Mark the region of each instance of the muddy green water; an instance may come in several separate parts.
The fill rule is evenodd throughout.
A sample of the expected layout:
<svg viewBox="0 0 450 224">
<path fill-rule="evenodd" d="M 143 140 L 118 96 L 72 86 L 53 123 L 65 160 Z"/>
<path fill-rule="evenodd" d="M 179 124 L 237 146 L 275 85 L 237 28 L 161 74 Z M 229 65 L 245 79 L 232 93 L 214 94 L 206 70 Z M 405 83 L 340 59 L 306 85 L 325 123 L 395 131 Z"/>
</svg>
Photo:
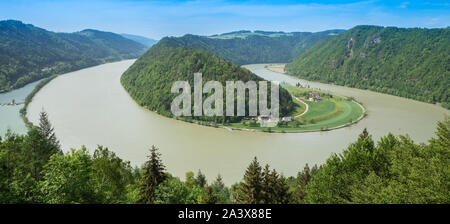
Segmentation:
<svg viewBox="0 0 450 224">
<path fill-rule="evenodd" d="M 71 148 L 80 148 L 82 144 L 92 150 L 98 145 L 107 146 L 122 158 L 131 161 L 133 165 L 141 165 L 146 159 L 149 147 L 153 144 L 159 147 L 168 171 L 183 178 L 186 171 L 202 170 L 210 181 L 220 173 L 228 185 L 241 179 L 244 171 L 254 156 L 288 176 L 295 175 L 306 164 L 323 163 L 330 154 L 340 152 L 350 143 L 355 140 L 365 126 L 376 140 L 387 133 L 402 134 L 408 133 L 415 141 L 422 142 L 433 136 L 436 122 L 444 118 L 448 111 L 437 106 L 393 96 L 355 89 L 312 82 L 300 81 L 313 87 L 332 92 L 336 94 L 355 97 L 358 101 L 362 102 L 368 111 L 368 116 L 355 125 L 327 132 L 281 134 L 255 133 L 206 127 L 183 122 L 161 116 L 140 107 L 131 99 L 120 83 L 120 75 L 133 63 L 133 59 L 98 66 L 66 74 L 55 79 L 43 88 L 34 98 L 28 109 L 29 119 L 35 123 L 42 108 L 46 110 L 65 151 Z M 267 79 L 291 82 L 299 81 L 287 76 L 268 71 L 261 64 L 244 66 L 257 74 Z"/>
<path fill-rule="evenodd" d="M 23 106 L 23 104 L 17 105 L 4 105 L 11 103 L 13 99 L 17 103 L 23 103 L 27 95 L 32 92 L 32 91 L 39 82 L 40 81 L 36 81 L 27 85 L 23 87 L 9 92 L 0 94 L 0 136 L 4 136 L 8 129 L 16 133 L 23 134 L 27 131 L 27 129 L 24 122 L 20 115 L 20 110 Z"/>
</svg>

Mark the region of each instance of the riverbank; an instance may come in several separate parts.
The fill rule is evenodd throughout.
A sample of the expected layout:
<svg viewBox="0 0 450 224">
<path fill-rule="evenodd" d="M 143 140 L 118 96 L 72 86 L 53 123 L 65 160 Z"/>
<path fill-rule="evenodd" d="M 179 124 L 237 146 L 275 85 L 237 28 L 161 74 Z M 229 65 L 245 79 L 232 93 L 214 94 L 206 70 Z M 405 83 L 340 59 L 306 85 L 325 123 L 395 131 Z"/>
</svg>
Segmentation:
<svg viewBox="0 0 450 224">
<path fill-rule="evenodd" d="M 269 64 L 271 65 L 267 65 L 266 68 L 271 71 L 283 74 L 285 74 L 285 73 L 284 69 L 286 64 Z"/>
<path fill-rule="evenodd" d="M 286 65 L 287 64 L 270 64 L 265 66 L 268 70 L 288 76 L 295 79 L 300 79 L 300 78 L 287 73 L 286 72 L 284 69 Z M 430 103 L 422 101 L 417 100 L 413 98 L 402 97 L 402 98 L 413 100 L 420 102 L 422 102 L 430 105 L 437 106 L 450 111 L 450 106 L 443 104 L 439 102 L 435 104 Z M 390 94 L 386 92 L 380 91 L 375 91 L 371 89 L 363 89 L 361 90 L 365 90 L 383 94 L 386 94 L 399 97 L 401 96 Z M 312 82 L 318 82 L 329 85 L 336 85 L 333 83 L 321 82 L 318 80 L 309 80 Z M 346 86 L 344 87 L 353 88 L 357 88 L 355 87 Z"/>
<path fill-rule="evenodd" d="M 55 74 L 39 82 L 30 94 L 26 97 L 23 108 L 20 109 L 20 115 L 22 118 L 27 128 L 31 128 L 33 124 L 28 120 L 27 115 L 27 109 L 29 104 L 32 100 L 33 98 L 39 91 L 41 89 L 47 84 L 55 78 L 59 76 L 58 74 Z"/>
<path fill-rule="evenodd" d="M 359 103 L 353 100 L 352 99 L 351 103 L 357 106 L 362 111 L 357 113 L 353 113 L 354 116 L 351 116 L 352 112 L 348 111 L 347 112 L 343 112 L 330 119 L 325 120 L 315 123 L 297 126 L 287 126 L 264 127 L 258 126 L 252 127 L 245 125 L 241 123 L 234 123 L 227 125 L 219 125 L 218 127 L 224 128 L 228 130 L 234 130 L 256 132 L 279 133 L 297 133 L 318 132 L 322 132 L 329 131 L 351 126 L 360 122 L 363 118 L 367 116 L 365 108 Z M 346 105 L 350 108 L 351 106 Z M 348 120 L 345 119 L 348 118 Z"/>
<path fill-rule="evenodd" d="M 265 127 L 260 125 L 260 123 L 255 120 L 257 118 L 246 119 L 239 123 L 227 123 L 223 124 L 180 117 L 174 117 L 166 116 L 155 111 L 150 111 L 164 117 L 202 126 L 218 128 L 222 128 L 231 131 L 265 132 L 268 133 L 292 133 L 315 132 L 329 131 L 350 126 L 357 123 L 367 115 L 364 107 L 353 99 L 342 99 L 342 101 L 332 101 L 336 104 L 336 108 L 340 106 L 341 110 L 335 109 L 328 112 L 326 111 L 321 113 L 320 105 L 318 106 L 305 103 L 305 110 L 298 114 L 294 114 L 290 117 L 294 120 L 289 122 L 279 121 L 277 126 L 271 127 Z M 314 115 L 308 119 L 304 119 L 300 116 L 308 115 L 310 106 L 316 110 L 312 113 L 318 113 L 317 117 Z M 307 102 L 312 104 L 317 102 Z M 142 107 L 143 109 L 148 110 L 147 108 Z M 324 100 L 322 103 L 328 101 Z"/>
<path fill-rule="evenodd" d="M 104 64 L 113 63 L 115 62 L 103 62 L 105 63 L 98 64 L 91 66 L 82 68 L 77 70 L 62 74 L 54 74 L 49 77 L 45 78 L 38 83 L 33 90 L 25 99 L 23 108 L 20 109 L 20 115 L 27 128 L 28 128 L 32 127 L 33 123 L 29 121 L 28 117 L 27 116 L 27 111 L 28 105 L 32 102 L 33 98 L 40 90 L 54 79 L 61 75 L 68 74 L 86 69 L 87 69 L 98 66 Z M 128 59 L 124 60 L 120 60 L 122 61 L 131 60 L 135 60 L 133 59 Z"/>
</svg>

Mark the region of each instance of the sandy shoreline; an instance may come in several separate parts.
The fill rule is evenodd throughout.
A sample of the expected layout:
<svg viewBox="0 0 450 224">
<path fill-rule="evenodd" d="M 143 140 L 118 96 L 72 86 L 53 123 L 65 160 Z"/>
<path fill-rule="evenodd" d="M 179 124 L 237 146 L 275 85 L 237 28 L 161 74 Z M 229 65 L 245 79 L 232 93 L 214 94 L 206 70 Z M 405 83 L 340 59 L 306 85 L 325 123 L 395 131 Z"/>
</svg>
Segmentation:
<svg viewBox="0 0 450 224">
<path fill-rule="evenodd" d="M 271 71 L 279 73 L 285 74 L 284 67 L 285 69 L 285 64 L 274 64 L 272 65 L 268 65 L 266 68 Z"/>
</svg>

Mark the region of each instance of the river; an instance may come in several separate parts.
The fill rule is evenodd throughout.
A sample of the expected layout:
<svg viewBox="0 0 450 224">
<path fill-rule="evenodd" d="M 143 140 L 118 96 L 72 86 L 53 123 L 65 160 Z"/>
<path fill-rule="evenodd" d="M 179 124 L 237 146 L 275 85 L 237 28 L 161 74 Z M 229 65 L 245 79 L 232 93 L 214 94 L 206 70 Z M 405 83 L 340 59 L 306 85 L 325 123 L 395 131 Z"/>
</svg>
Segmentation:
<svg viewBox="0 0 450 224">
<path fill-rule="evenodd" d="M 22 102 L 24 102 L 27 95 L 30 94 L 35 87 L 40 81 L 36 81 L 29 84 L 21 88 L 5 93 L 0 93 L 0 136 L 4 136 L 8 129 L 9 129 L 15 133 L 24 134 L 27 130 L 24 122 L 20 115 L 20 110 L 23 106 Z M 4 105 L 10 103 L 14 100 L 17 103 L 21 103 L 18 105 Z"/>
<path fill-rule="evenodd" d="M 333 153 L 340 153 L 349 143 L 354 142 L 365 126 L 374 138 L 378 139 L 390 132 L 397 134 L 409 134 L 415 141 L 423 142 L 434 135 L 436 122 L 443 119 L 450 112 L 440 107 L 399 97 L 362 90 L 301 80 L 312 87 L 346 96 L 353 96 L 367 108 L 368 116 L 356 124 L 348 127 L 326 132 L 278 134 L 274 133 L 256 133 L 241 131 L 230 131 L 225 129 L 201 126 L 164 117 L 142 108 L 135 103 L 120 84 L 120 75 L 135 61 L 127 60 L 93 67 L 70 73 L 57 77 L 39 91 L 35 96 L 28 109 L 28 118 L 35 124 L 38 120 L 39 112 L 44 108 L 54 126 L 56 133 L 65 151 L 85 145 L 92 151 L 97 145 L 105 145 L 119 156 L 135 165 L 141 165 L 146 159 L 151 145 L 159 146 L 163 161 L 168 171 L 184 179 L 185 172 L 201 170 L 211 182 L 220 172 L 226 184 L 231 184 L 241 180 L 246 168 L 255 155 L 260 160 L 288 176 L 296 174 L 306 164 L 322 163 Z M 300 80 L 283 75 L 266 70 L 263 64 L 244 66 L 258 75 L 267 79 L 296 83 Z"/>
</svg>

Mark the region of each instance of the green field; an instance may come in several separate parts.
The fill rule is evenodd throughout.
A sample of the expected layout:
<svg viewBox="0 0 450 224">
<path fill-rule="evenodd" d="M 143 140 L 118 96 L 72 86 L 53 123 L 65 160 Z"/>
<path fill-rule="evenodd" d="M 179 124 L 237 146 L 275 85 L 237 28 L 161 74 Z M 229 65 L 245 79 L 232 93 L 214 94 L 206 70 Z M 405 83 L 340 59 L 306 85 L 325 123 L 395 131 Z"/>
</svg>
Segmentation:
<svg viewBox="0 0 450 224">
<path fill-rule="evenodd" d="M 235 123 L 224 126 L 227 127 L 237 129 L 246 129 L 262 131 L 281 132 L 296 132 L 319 131 L 325 131 L 349 125 L 356 122 L 362 118 L 364 114 L 364 110 L 362 106 L 354 100 L 311 89 L 303 88 L 298 88 L 294 86 L 282 85 L 286 89 L 295 97 L 303 98 L 305 103 L 308 104 L 308 110 L 305 114 L 301 115 L 306 109 L 305 105 L 297 100 L 293 99 L 297 106 L 296 111 L 289 116 L 295 117 L 295 120 L 291 122 L 279 122 L 277 126 L 269 128 L 265 127 L 261 127 L 253 121 L 244 121 L 240 123 Z M 319 93 L 323 99 L 317 102 L 308 101 L 309 92 L 311 91 Z"/>
<path fill-rule="evenodd" d="M 295 106 L 295 111 L 291 114 L 288 115 L 294 117 L 296 116 L 303 113 L 306 109 L 306 106 L 305 105 L 301 103 L 296 100 L 294 100 L 294 103 L 296 107 Z"/>
</svg>

